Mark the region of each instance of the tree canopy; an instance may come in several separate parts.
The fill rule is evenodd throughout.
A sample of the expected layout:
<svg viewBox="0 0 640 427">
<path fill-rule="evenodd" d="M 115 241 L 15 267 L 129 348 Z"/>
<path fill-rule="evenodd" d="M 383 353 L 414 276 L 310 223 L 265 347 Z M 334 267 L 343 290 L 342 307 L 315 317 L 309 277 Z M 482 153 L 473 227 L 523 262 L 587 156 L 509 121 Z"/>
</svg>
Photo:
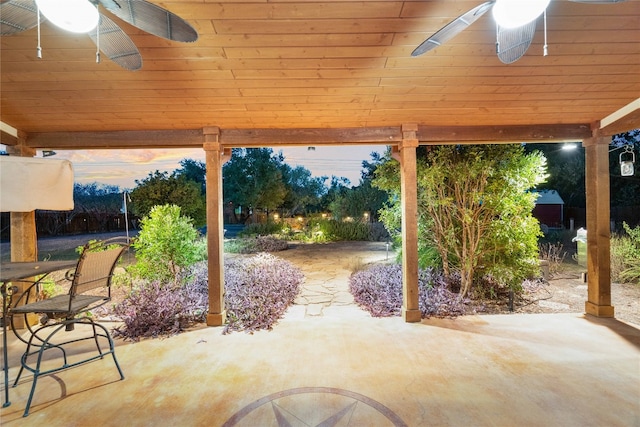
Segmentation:
<svg viewBox="0 0 640 427">
<path fill-rule="evenodd" d="M 255 213 L 256 209 L 272 210 L 278 208 L 284 201 L 287 191 L 282 174 L 283 155 L 273 155 L 273 150 L 268 148 L 242 149 L 238 148 L 232 150 L 231 158 L 223 167 L 224 191 L 224 202 L 243 207 L 247 213 Z"/>
<path fill-rule="evenodd" d="M 461 283 L 461 297 L 469 292 L 475 278 L 480 275 L 492 277 L 499 282 L 512 286 L 518 286 L 524 278 L 537 270 L 537 238 L 540 233 L 539 224 L 531 214 L 536 196 L 528 191 L 545 180 L 545 159 L 540 152 L 526 154 L 520 145 L 486 145 L 481 146 L 440 146 L 421 148 L 417 164 L 419 244 L 423 256 L 422 261 L 434 262 L 434 252 L 448 279 L 458 272 Z M 391 193 L 390 206 L 382 211 L 383 221 L 391 233 L 400 231 L 400 182 L 399 163 L 389 158 L 377 168 L 374 185 Z"/>
<path fill-rule="evenodd" d="M 171 204 L 179 206 L 183 215 L 191 218 L 197 227 L 202 226 L 206 224 L 206 209 L 205 198 L 202 192 L 201 185 L 194 181 L 188 179 L 183 175 L 175 173 L 171 175 L 167 172 L 161 172 L 157 170 L 153 173 L 149 173 L 148 177 L 142 180 L 136 180 L 137 187 L 131 193 L 131 198 L 132 202 L 131 207 L 133 213 L 140 217 L 144 217 L 148 215 L 153 207 L 159 205 Z"/>
<path fill-rule="evenodd" d="M 313 177 L 308 169 L 301 166 L 297 166 L 293 168 L 285 163 L 281 164 L 281 171 L 287 192 L 281 207 L 287 210 L 286 216 L 298 214 L 306 214 L 309 208 L 319 207 L 320 198 L 328 191 L 324 184 L 326 177 Z"/>
</svg>

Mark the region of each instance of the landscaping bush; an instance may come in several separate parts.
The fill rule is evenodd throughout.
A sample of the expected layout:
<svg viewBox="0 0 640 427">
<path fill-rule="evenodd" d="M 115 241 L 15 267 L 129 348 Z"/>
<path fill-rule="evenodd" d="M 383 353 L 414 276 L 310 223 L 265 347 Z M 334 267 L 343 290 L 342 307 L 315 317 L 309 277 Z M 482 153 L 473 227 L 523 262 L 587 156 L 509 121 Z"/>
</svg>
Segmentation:
<svg viewBox="0 0 640 427">
<path fill-rule="evenodd" d="M 165 282 L 171 280 L 176 284 L 180 270 L 206 258 L 206 241 L 198 236 L 197 230 L 193 227 L 191 219 L 180 215 L 180 207 L 173 205 L 154 206 L 149 215 L 141 221 L 141 228 L 137 238 L 133 244 L 136 254 L 137 264 L 130 266 L 130 271 L 138 277 L 153 281 Z"/>
<path fill-rule="evenodd" d="M 242 231 L 238 233 L 238 237 L 264 236 L 269 235 L 282 233 L 283 226 L 287 226 L 285 222 L 280 222 L 278 223 L 269 221 L 265 223 L 255 223 L 247 225 Z"/>
<path fill-rule="evenodd" d="M 250 332 L 262 329 L 271 329 L 293 302 L 303 278 L 302 272 L 289 262 L 265 253 L 252 257 L 225 261 L 225 304 L 227 312 L 227 321 L 223 333 L 244 330 Z M 128 297 L 114 307 L 114 314 L 122 319 L 124 324 L 113 329 L 114 336 L 137 341 L 142 338 L 177 334 L 195 323 L 205 321 L 208 305 L 208 270 L 206 262 L 199 262 L 182 270 L 177 284 L 164 284 L 158 281 L 136 287 Z"/>
<path fill-rule="evenodd" d="M 321 219 L 310 221 L 310 227 L 316 234 L 320 233 L 326 241 L 367 241 L 371 240 L 370 235 L 370 228 L 368 223 L 358 222 L 346 222 L 334 220 Z"/>
<path fill-rule="evenodd" d="M 204 296 L 190 285 L 176 287 L 156 281 L 133 290 L 128 297 L 114 307 L 114 314 L 122 319 L 124 325 L 113 328 L 113 336 L 137 341 L 144 337 L 154 338 L 159 336 L 176 334 L 184 330 L 195 322 L 203 321 L 207 308 L 206 293 Z"/>
<path fill-rule="evenodd" d="M 398 264 L 379 264 L 353 274 L 349 280 L 349 290 L 353 295 L 356 303 L 369 312 L 372 316 L 377 317 L 400 316 L 402 308 L 402 266 Z M 465 314 L 465 302 L 460 300 L 458 294 L 450 291 L 441 273 L 436 270 L 428 268 L 419 270 L 418 282 L 419 300 L 419 308 L 423 319 L 433 316 L 440 317 L 447 317 Z"/>
<path fill-rule="evenodd" d="M 262 253 L 253 257 L 236 259 L 225 262 L 225 304 L 227 315 L 227 321 L 223 333 L 227 334 L 233 331 L 242 331 L 251 332 L 262 329 L 271 329 L 293 302 L 299 290 L 299 286 L 303 278 L 302 272 L 292 264 L 269 254 Z"/>
<path fill-rule="evenodd" d="M 624 283 L 631 283 L 640 284 L 640 226 L 632 228 L 626 223 L 623 223 L 625 234 L 615 235 L 611 237 L 611 275 L 613 281 Z"/>
<path fill-rule="evenodd" d="M 288 248 L 288 244 L 286 240 L 282 240 L 271 236 L 258 236 L 254 237 L 242 238 L 224 242 L 224 251 L 230 253 L 236 253 L 249 254 L 263 252 L 273 252 L 285 250 Z"/>
<path fill-rule="evenodd" d="M 552 276 L 559 272 L 562 264 L 567 254 L 567 253 L 563 248 L 563 243 L 550 243 L 539 243 L 539 259 L 548 261 L 550 275 Z"/>
</svg>

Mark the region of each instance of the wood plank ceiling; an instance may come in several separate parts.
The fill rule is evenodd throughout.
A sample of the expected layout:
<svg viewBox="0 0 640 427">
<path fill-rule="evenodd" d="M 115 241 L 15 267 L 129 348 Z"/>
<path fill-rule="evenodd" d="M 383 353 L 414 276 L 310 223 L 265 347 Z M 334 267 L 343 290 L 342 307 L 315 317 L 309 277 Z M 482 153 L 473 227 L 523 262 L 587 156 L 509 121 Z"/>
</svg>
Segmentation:
<svg viewBox="0 0 640 427">
<path fill-rule="evenodd" d="M 548 56 L 542 56 L 543 35 L 541 19 L 531 48 L 523 58 L 511 65 L 502 64 L 495 55 L 495 26 L 489 13 L 444 46 L 415 59 L 409 54 L 424 38 L 481 1 L 348 1 L 252 0 L 242 1 L 184 0 L 153 1 L 187 19 L 199 31 L 199 41 L 189 44 L 170 42 L 147 34 L 111 16 L 137 44 L 144 60 L 141 71 L 127 71 L 106 59 L 95 64 L 95 47 L 87 36 L 68 34 L 47 23 L 42 26 L 43 60 L 36 59 L 37 31 L 33 30 L 1 38 L 1 122 L 28 134 L 59 132 L 153 131 L 197 130 L 211 125 L 226 129 L 294 129 L 388 127 L 411 123 L 431 127 L 502 127 L 532 125 L 592 125 L 640 98 L 640 0 L 607 5 L 592 5 L 553 0 L 548 9 Z M 624 120 L 624 131 L 640 126 L 640 116 L 635 108 Z M 47 138 L 41 145 L 56 145 Z M 76 139 L 77 148 L 88 143 Z"/>
</svg>

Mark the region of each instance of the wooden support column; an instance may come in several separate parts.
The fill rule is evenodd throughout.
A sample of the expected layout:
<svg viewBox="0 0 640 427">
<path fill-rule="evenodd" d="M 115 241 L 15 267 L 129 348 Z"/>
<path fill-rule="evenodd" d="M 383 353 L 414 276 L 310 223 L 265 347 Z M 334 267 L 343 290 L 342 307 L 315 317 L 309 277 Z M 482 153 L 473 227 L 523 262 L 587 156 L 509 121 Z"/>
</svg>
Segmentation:
<svg viewBox="0 0 640 427">
<path fill-rule="evenodd" d="M 224 236 L 223 223 L 223 191 L 222 170 L 224 151 L 219 141 L 219 127 L 204 127 L 203 132 L 205 141 L 203 146 L 206 156 L 206 192 L 207 226 L 208 270 L 209 306 L 206 322 L 210 326 L 221 326 L 225 323 L 224 290 L 224 253 L 223 240 Z"/>
<path fill-rule="evenodd" d="M 35 216 L 35 210 L 28 212 L 10 212 L 10 230 L 11 262 L 32 262 L 37 261 L 37 240 Z M 7 153 L 12 156 L 29 157 L 34 157 L 36 154 L 36 150 L 25 145 L 26 141 L 26 136 L 23 132 L 18 132 L 18 144 L 13 146 L 7 146 Z"/>
<path fill-rule="evenodd" d="M 609 173 L 609 156 L 608 152 L 610 137 L 592 137 L 584 140 L 586 167 L 585 175 L 586 185 L 587 252 L 587 269 L 588 299 L 585 303 L 585 312 L 598 317 L 614 317 L 614 308 L 611 303 L 610 254 L 610 196 Z"/>
<path fill-rule="evenodd" d="M 35 210 L 27 212 L 10 212 L 10 256 L 12 262 L 33 262 L 38 261 L 36 221 Z M 18 144 L 13 146 L 7 146 L 7 153 L 12 156 L 27 157 L 34 157 L 36 154 L 36 150 L 25 146 L 26 136 L 23 132 L 18 132 Z M 26 282 L 16 282 L 12 284 L 17 287 L 17 291 L 14 296 L 17 300 L 22 293 L 30 284 Z M 24 319 L 18 315 L 14 320 L 14 325 L 17 329 L 21 329 L 25 328 Z M 32 277 L 25 280 L 32 280 Z"/>
<path fill-rule="evenodd" d="M 421 314 L 419 309 L 418 286 L 418 241 L 417 237 L 418 229 L 417 194 L 417 173 L 416 150 L 419 144 L 416 133 L 418 129 L 417 125 L 402 125 L 403 139 L 399 149 L 399 153 L 401 176 L 401 200 L 402 222 L 402 247 L 403 269 L 403 300 L 402 315 L 405 322 L 421 322 Z"/>
</svg>

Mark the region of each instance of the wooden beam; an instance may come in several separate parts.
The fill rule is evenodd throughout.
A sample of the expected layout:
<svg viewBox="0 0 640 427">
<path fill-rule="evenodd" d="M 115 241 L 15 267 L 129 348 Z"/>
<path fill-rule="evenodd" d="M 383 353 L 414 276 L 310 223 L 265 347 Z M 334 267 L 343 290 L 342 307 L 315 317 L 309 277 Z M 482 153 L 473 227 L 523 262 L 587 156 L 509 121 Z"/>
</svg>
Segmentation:
<svg viewBox="0 0 640 427">
<path fill-rule="evenodd" d="M 613 135 L 637 129 L 640 129 L 640 97 L 606 117 L 601 120 L 599 132 L 600 135 Z"/>
<path fill-rule="evenodd" d="M 196 147 L 202 147 L 203 139 L 202 129 L 191 129 L 187 130 L 159 130 L 135 131 L 75 132 L 30 133 L 25 144 L 32 148 L 61 149 L 70 149 L 74 150 L 87 149 L 165 148 Z"/>
<path fill-rule="evenodd" d="M 225 148 L 242 147 L 262 147 L 324 145 L 353 145 L 362 144 L 397 145 L 403 141 L 401 126 L 387 126 L 385 127 L 321 128 L 237 129 L 220 129 L 219 142 Z M 96 132 L 53 132 L 28 134 L 26 142 L 27 147 L 42 149 L 74 149 L 176 148 L 191 147 L 201 147 L 203 139 L 202 129 L 185 129 L 179 130 L 106 131 Z M 416 134 L 420 144 L 460 144 L 580 141 L 591 136 L 590 124 L 576 124 L 542 125 L 487 126 L 418 126 Z"/>
<path fill-rule="evenodd" d="M 288 145 L 330 145 L 353 144 L 382 144 L 391 145 L 402 141 L 402 133 L 400 127 L 384 127 L 345 128 L 323 129 L 319 128 L 279 129 L 222 129 L 220 141 L 225 147 L 258 147 Z"/>
<path fill-rule="evenodd" d="M 0 143 L 5 145 L 10 146 L 18 145 L 19 142 L 17 129 L 16 129 L 9 125 L 1 121 L 0 122 Z"/>
<path fill-rule="evenodd" d="M 454 144 L 503 143 L 542 142 L 573 142 L 580 141 L 592 135 L 590 124 L 559 124 L 555 125 L 523 125 L 501 126 L 447 126 L 443 127 L 433 126 L 419 126 L 417 136 L 421 143 L 442 144 L 450 143 Z"/>
<path fill-rule="evenodd" d="M 10 133 L 3 131 L 5 130 L 0 130 L 0 143 L 9 146 L 13 146 L 18 144 L 18 138 L 15 136 L 10 134 Z"/>
</svg>

